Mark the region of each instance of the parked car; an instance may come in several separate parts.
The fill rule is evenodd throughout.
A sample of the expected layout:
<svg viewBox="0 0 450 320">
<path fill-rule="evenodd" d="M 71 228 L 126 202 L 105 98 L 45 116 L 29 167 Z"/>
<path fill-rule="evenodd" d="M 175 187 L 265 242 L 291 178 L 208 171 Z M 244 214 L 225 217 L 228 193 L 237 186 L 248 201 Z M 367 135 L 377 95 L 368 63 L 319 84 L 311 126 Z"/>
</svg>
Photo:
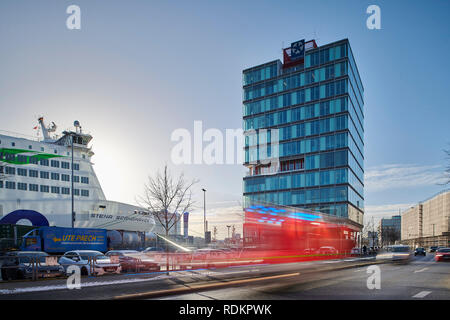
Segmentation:
<svg viewBox="0 0 450 320">
<path fill-rule="evenodd" d="M 80 266 L 81 271 L 81 275 L 101 275 L 107 273 L 115 273 L 119 274 L 121 271 L 121 267 L 119 262 L 115 263 L 112 263 L 110 258 L 98 251 L 90 250 L 75 250 L 73 251 L 68 251 L 59 259 L 59 263 L 65 268 L 66 272 L 68 267 L 72 265 Z"/>
<path fill-rule="evenodd" d="M 3 280 L 29 279 L 33 277 L 33 264 L 37 273 L 37 277 L 53 277 L 65 275 L 65 268 L 55 261 L 56 262 L 47 264 L 50 255 L 41 251 L 16 251 L 14 252 L 8 252 L 3 262 L 1 269 L 1 275 Z"/>
<path fill-rule="evenodd" d="M 387 249 L 383 252 L 379 253 L 376 257 L 377 260 L 386 260 L 391 261 L 397 263 L 409 263 L 411 259 L 410 247 L 403 245 L 394 245 L 386 248 Z"/>
<path fill-rule="evenodd" d="M 435 260 L 435 261 L 439 262 L 440 261 L 450 261 L 450 248 L 441 248 L 436 251 Z"/>
<path fill-rule="evenodd" d="M 431 246 L 429 250 L 430 254 L 431 253 L 436 251 L 438 247 L 436 246 Z"/>
<path fill-rule="evenodd" d="M 139 252 L 135 250 L 111 250 L 106 253 L 106 256 L 110 257 L 113 256 L 118 256 L 121 267 L 123 272 L 132 271 L 144 270 L 149 271 L 159 271 L 160 267 L 157 262 L 144 253 Z"/>
<path fill-rule="evenodd" d="M 414 254 L 415 256 L 420 255 L 426 256 L 426 252 L 425 248 L 421 247 L 417 247 L 419 248 L 416 248 Z"/>
</svg>

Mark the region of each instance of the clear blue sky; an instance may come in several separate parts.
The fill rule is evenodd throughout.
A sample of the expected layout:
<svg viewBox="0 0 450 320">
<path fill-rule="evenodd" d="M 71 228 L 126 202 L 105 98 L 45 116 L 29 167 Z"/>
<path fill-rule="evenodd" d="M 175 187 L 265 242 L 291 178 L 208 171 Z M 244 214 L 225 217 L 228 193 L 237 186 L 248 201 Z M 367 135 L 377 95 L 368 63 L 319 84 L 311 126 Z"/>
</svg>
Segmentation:
<svg viewBox="0 0 450 320">
<path fill-rule="evenodd" d="M 241 69 L 283 57 L 280 49 L 299 39 L 316 39 L 319 45 L 345 38 L 350 40 L 365 89 L 365 124 L 366 210 L 368 214 L 394 213 L 443 189 L 437 183 L 445 165 L 445 156 L 442 150 L 450 144 L 449 65 L 449 1 L 192 1 L 29 1 L 3 0 L 0 4 L 0 106 L 1 110 L 0 129 L 33 135 L 36 116 L 41 114 L 64 130 L 76 119 L 94 136 L 95 167 L 108 199 L 134 203 L 136 195 L 141 193 L 147 175 L 168 163 L 176 173 L 184 171 L 188 177 L 201 179 L 196 191 L 201 205 L 201 187 L 208 188 L 208 201 L 212 207 L 224 201 L 239 201 L 242 190 L 242 167 L 238 165 L 218 166 L 196 165 L 173 166 L 170 162 L 171 132 L 178 128 L 193 129 L 193 120 L 202 120 L 204 128 L 241 128 L 242 104 Z M 78 4 L 81 9 L 81 30 L 68 30 L 65 25 L 67 5 Z M 367 30 L 366 25 L 366 7 L 375 3 L 381 7 L 381 30 Z"/>
</svg>

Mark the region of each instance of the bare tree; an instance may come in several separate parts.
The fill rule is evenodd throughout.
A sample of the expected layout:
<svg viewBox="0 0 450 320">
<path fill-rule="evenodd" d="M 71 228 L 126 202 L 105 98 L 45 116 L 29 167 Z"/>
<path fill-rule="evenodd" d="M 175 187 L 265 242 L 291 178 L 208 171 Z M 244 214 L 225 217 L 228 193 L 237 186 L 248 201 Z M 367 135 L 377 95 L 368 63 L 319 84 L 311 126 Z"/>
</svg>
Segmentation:
<svg viewBox="0 0 450 320">
<path fill-rule="evenodd" d="M 154 177 L 149 176 L 148 181 L 144 186 L 144 196 L 138 197 L 137 201 L 141 206 L 149 209 L 150 213 L 154 218 L 162 227 L 167 237 L 171 229 L 178 223 L 181 218 L 183 213 L 187 212 L 193 208 L 194 202 L 192 199 L 192 188 L 199 180 L 186 181 L 182 172 L 177 178 L 173 178 L 166 164 L 163 172 L 158 171 Z M 166 253 L 168 253 L 168 245 L 166 241 Z M 167 272 L 169 265 L 167 256 Z"/>
<path fill-rule="evenodd" d="M 192 199 L 192 186 L 198 182 L 198 180 L 186 181 L 183 173 L 178 177 L 175 180 L 168 169 L 167 165 L 165 165 L 163 173 L 158 171 L 154 178 L 149 176 L 148 183 L 144 185 L 144 195 L 138 199 L 140 205 L 149 209 L 152 215 L 160 224 L 164 230 L 167 237 L 171 229 L 178 223 L 181 218 L 183 213 L 193 209 L 194 202 Z"/>
</svg>

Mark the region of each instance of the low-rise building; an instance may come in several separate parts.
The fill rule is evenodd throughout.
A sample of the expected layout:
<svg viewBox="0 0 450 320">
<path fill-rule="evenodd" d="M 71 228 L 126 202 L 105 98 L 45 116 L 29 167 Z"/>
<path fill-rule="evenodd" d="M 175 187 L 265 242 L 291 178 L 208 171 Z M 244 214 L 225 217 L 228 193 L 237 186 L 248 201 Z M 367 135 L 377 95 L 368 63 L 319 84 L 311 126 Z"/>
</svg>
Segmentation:
<svg viewBox="0 0 450 320">
<path fill-rule="evenodd" d="M 421 202 L 407 210 L 401 215 L 401 239 L 403 243 L 416 247 L 421 246 L 427 247 L 432 246 L 450 246 L 450 189 L 441 192 L 428 199 Z"/>
</svg>

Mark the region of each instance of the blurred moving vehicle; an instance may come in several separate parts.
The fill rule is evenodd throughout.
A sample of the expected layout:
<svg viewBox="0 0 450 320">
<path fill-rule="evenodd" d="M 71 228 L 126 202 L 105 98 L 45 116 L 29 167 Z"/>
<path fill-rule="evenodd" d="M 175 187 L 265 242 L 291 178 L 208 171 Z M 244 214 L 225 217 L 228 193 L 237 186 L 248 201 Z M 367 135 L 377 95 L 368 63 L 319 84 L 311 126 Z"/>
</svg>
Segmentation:
<svg viewBox="0 0 450 320">
<path fill-rule="evenodd" d="M 48 263 L 50 255 L 44 252 L 38 251 L 16 251 L 14 252 L 8 252 L 1 268 L 1 275 L 3 280 L 29 279 L 33 277 L 33 272 L 37 270 L 37 277 L 55 277 L 65 275 L 65 268 L 55 261 L 54 263 Z"/>
<path fill-rule="evenodd" d="M 76 250 L 72 251 L 68 251 L 59 259 L 59 263 L 63 266 L 67 273 L 67 268 L 71 265 L 79 266 L 81 271 L 81 275 L 101 275 L 107 273 L 115 273 L 119 274 L 121 271 L 121 267 L 119 262 L 113 263 L 110 258 L 102 254 L 101 252 L 92 250 Z"/>
<path fill-rule="evenodd" d="M 397 263 L 409 263 L 411 259 L 412 254 L 411 254 L 409 246 L 403 245 L 394 245 L 386 248 L 387 249 L 383 252 L 379 253 L 376 257 L 377 260 L 386 260 L 391 261 Z"/>
<path fill-rule="evenodd" d="M 336 248 L 329 246 L 323 246 L 319 248 L 318 253 L 320 254 L 327 255 L 331 255 L 338 254 L 338 252 Z"/>
<path fill-rule="evenodd" d="M 429 250 L 430 254 L 431 253 L 436 251 L 438 247 L 436 246 L 431 246 Z"/>
<path fill-rule="evenodd" d="M 110 250 L 105 255 L 109 257 L 113 256 L 117 256 L 123 272 L 132 271 L 138 271 L 142 270 L 149 271 L 159 271 L 160 267 L 157 262 L 144 253 L 134 250 Z"/>
<path fill-rule="evenodd" d="M 441 248 L 436 251 L 435 260 L 435 261 L 439 262 L 440 261 L 450 261 L 450 248 Z"/>
<path fill-rule="evenodd" d="M 360 255 L 361 253 L 361 249 L 357 247 L 353 247 L 355 248 L 352 248 L 350 253 L 353 255 Z"/>
<path fill-rule="evenodd" d="M 415 256 L 420 255 L 426 256 L 426 252 L 425 248 L 421 247 L 419 247 L 415 249 L 414 254 Z"/>
<path fill-rule="evenodd" d="M 142 251 L 143 253 L 152 252 L 162 252 L 166 251 L 162 248 L 158 247 L 149 247 Z"/>
</svg>

